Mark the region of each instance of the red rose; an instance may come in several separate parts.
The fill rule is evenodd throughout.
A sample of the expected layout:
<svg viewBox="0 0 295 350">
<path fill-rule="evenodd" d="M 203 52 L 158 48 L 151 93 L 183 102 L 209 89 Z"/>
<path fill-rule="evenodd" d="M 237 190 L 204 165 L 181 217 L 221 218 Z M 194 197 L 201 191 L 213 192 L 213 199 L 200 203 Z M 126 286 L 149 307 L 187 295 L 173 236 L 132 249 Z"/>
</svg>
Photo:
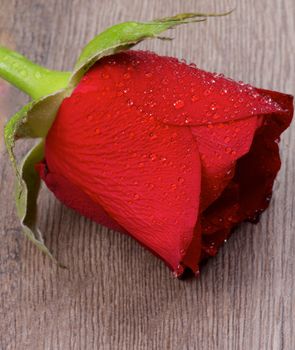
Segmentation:
<svg viewBox="0 0 295 350">
<path fill-rule="evenodd" d="M 230 13 L 217 14 L 187 13 L 146 22 L 125 22 L 106 29 L 87 44 L 82 51 L 72 72 L 50 71 L 31 62 L 24 57 L 4 47 L 0 47 L 1 76 L 31 96 L 32 101 L 15 114 L 5 127 L 5 142 L 17 177 L 16 204 L 23 231 L 30 240 L 45 253 L 56 261 L 45 244 L 37 224 L 37 198 L 41 180 L 35 169 L 58 198 L 68 206 L 99 223 L 132 236 L 165 261 L 178 277 L 187 269 L 197 274 L 200 262 L 210 256 L 214 255 L 236 225 L 245 220 L 256 221 L 269 204 L 273 183 L 280 166 L 278 143 L 280 135 L 290 124 L 293 113 L 293 100 L 291 96 L 259 89 L 227 79 L 220 75 L 205 72 L 171 58 L 158 56 L 148 52 L 125 51 L 145 39 L 157 37 L 170 28 L 193 21 L 201 22 L 212 16 L 222 16 Z M 37 138 L 41 141 L 31 149 L 19 165 L 14 154 L 15 141 L 21 138 Z"/>
<path fill-rule="evenodd" d="M 271 196 L 273 183 L 280 166 L 278 143 L 280 135 L 290 124 L 293 112 L 292 96 L 254 88 L 248 85 L 235 82 L 220 75 L 205 72 L 168 57 L 162 57 L 150 52 L 128 51 L 101 60 L 92 67 L 80 82 L 70 97 L 63 101 L 53 125 L 46 138 L 45 161 L 37 166 L 42 179 L 61 201 L 78 212 L 110 228 L 129 234 L 165 261 L 178 277 L 186 267 L 197 273 L 200 261 L 215 253 L 236 225 L 245 220 L 255 221 L 268 205 Z"/>
</svg>

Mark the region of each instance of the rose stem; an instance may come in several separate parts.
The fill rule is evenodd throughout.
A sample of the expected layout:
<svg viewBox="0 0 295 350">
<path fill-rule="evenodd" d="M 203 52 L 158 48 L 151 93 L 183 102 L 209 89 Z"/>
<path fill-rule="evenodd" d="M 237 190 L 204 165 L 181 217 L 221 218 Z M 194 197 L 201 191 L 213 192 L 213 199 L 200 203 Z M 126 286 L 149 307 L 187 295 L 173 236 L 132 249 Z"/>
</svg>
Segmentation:
<svg viewBox="0 0 295 350">
<path fill-rule="evenodd" d="M 37 99 L 53 93 L 67 86 L 67 83 L 70 77 L 70 73 L 50 70 L 40 66 L 32 62 L 20 54 L 4 47 L 0 45 L 0 77 L 7 81 L 30 96 L 33 99 Z"/>
</svg>

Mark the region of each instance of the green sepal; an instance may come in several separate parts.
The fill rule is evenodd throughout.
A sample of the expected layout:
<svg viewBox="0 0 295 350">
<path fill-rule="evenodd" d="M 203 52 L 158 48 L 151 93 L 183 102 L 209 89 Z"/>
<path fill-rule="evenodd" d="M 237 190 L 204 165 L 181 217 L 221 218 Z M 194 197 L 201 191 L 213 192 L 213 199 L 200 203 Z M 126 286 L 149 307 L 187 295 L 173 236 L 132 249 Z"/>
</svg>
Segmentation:
<svg viewBox="0 0 295 350">
<path fill-rule="evenodd" d="M 60 72 L 58 87 L 60 90 L 47 95 L 35 89 L 35 97 L 32 93 L 32 98 L 39 97 L 24 107 L 12 117 L 5 127 L 5 143 L 17 176 L 16 193 L 16 204 L 18 213 L 24 233 L 36 246 L 50 257 L 56 261 L 44 243 L 43 238 L 37 227 L 37 201 L 40 185 L 40 178 L 34 168 L 35 164 L 44 158 L 44 141 L 42 141 L 30 150 L 19 167 L 13 152 L 15 141 L 20 138 L 45 138 L 50 128 L 53 123 L 57 112 L 64 98 L 71 95 L 72 92 L 86 72 L 99 60 L 104 57 L 118 53 L 129 49 L 138 43 L 148 38 L 163 38 L 159 35 L 165 31 L 178 25 L 193 22 L 201 22 L 212 16 L 225 16 L 229 13 L 217 14 L 187 13 L 143 23 L 137 22 L 127 22 L 116 25 L 109 28 L 97 36 L 86 45 L 78 59 L 72 74 Z M 22 89 L 26 92 L 26 87 L 23 81 Z M 46 69 L 46 76 L 51 77 Z M 64 81 L 65 86 L 60 88 Z M 45 86 L 44 81 L 42 86 Z M 12 78 L 11 82 L 14 83 Z"/>
<path fill-rule="evenodd" d="M 19 175 L 16 184 L 16 208 L 21 221 L 21 225 L 24 233 L 36 246 L 52 258 L 51 254 L 45 245 L 41 234 L 36 226 L 37 212 L 37 199 L 40 187 L 40 178 L 35 169 L 34 168 L 35 164 L 41 161 L 44 155 L 44 142 L 41 141 L 29 151 L 23 160 L 19 170 Z"/>
</svg>

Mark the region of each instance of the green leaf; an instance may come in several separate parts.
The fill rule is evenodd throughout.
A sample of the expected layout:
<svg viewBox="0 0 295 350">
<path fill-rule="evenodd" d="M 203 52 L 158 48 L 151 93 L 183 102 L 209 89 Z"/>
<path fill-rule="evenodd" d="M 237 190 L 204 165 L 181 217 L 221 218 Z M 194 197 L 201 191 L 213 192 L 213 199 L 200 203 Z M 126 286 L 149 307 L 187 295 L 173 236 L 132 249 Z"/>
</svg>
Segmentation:
<svg viewBox="0 0 295 350">
<path fill-rule="evenodd" d="M 163 32 L 178 25 L 193 22 L 198 22 L 205 21 L 207 17 L 214 16 L 214 14 L 192 13 L 185 14 L 179 14 L 173 17 L 169 17 L 148 22 L 126 22 L 110 27 L 90 41 L 83 50 L 75 66 L 74 73 L 70 81 L 75 85 L 76 85 L 89 68 L 98 60 L 103 57 L 127 50 L 142 41 L 149 38 L 156 38 Z M 219 15 L 226 15 L 227 13 Z"/>
<path fill-rule="evenodd" d="M 41 141 L 31 149 L 24 159 L 19 170 L 19 178 L 16 184 L 16 203 L 17 211 L 21 221 L 21 226 L 23 231 L 27 238 L 33 242 L 38 248 L 52 259 L 56 261 L 44 243 L 42 235 L 37 226 L 37 200 L 40 187 L 40 178 L 34 167 L 36 163 L 40 162 L 44 156 L 44 141 Z"/>
<path fill-rule="evenodd" d="M 52 92 L 51 86 L 43 82 L 39 87 L 32 87 L 26 79 L 19 79 L 8 63 L 12 60 L 18 60 L 18 65 L 22 65 L 33 74 L 35 68 L 37 75 L 36 83 L 41 75 L 40 67 L 32 64 L 20 55 L 14 54 L 2 48 L 2 55 L 12 55 L 6 63 L 0 66 L 0 75 L 30 94 L 34 98 L 38 98 L 27 105 L 11 118 L 5 128 L 5 142 L 17 176 L 17 195 L 16 199 L 18 212 L 23 230 L 26 236 L 40 249 L 53 259 L 52 255 L 45 245 L 42 236 L 37 227 L 37 200 L 40 184 L 40 179 L 34 168 L 35 164 L 44 158 L 44 140 L 30 150 L 19 168 L 14 153 L 15 141 L 20 138 L 45 138 L 54 120 L 63 99 L 70 95 L 86 72 L 101 58 L 127 50 L 147 38 L 162 38 L 159 34 L 178 25 L 193 22 L 201 22 L 212 16 L 224 16 L 231 12 L 222 14 L 187 13 L 143 23 L 137 22 L 126 22 L 110 27 L 96 37 L 85 46 L 79 58 L 71 75 L 69 73 L 52 71 L 52 77 L 49 70 L 42 71 L 43 76 L 48 82 L 57 81 L 54 85 L 60 91 Z M 51 94 L 45 96 L 45 92 Z"/>
</svg>

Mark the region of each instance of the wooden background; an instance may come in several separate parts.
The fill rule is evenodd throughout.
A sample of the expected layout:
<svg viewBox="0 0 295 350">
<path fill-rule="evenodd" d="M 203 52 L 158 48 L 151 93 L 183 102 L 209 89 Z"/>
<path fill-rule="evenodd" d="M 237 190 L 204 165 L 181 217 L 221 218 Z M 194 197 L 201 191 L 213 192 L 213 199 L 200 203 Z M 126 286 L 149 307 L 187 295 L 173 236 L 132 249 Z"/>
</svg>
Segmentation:
<svg viewBox="0 0 295 350">
<path fill-rule="evenodd" d="M 295 222 L 294 218 L 295 194 L 295 130 L 293 122 L 293 128 L 284 134 L 281 146 L 283 166 L 275 186 L 275 193 L 270 208 L 256 227 L 245 223 L 215 258 L 204 267 L 200 279 L 183 282 L 173 279 L 171 273 L 163 264 L 131 239 L 94 224 L 61 205 L 47 190 L 43 189 L 41 229 L 46 232 L 46 241 L 62 262 L 71 267 L 69 271 L 58 269 L 22 237 L 12 198 L 13 175 L 1 136 L 0 200 L 0 350 L 29 350 L 158 349 L 295 350 Z M 145 20 L 187 11 L 218 11 L 227 10 L 236 5 L 236 12 L 228 18 L 212 19 L 206 24 L 192 24 L 173 31 L 174 42 L 149 41 L 139 46 L 188 60 L 207 70 L 222 72 L 234 78 L 262 87 L 295 94 L 295 0 L 203 0 L 95 0 L 0 0 L 0 42 L 23 53 L 39 63 L 58 69 L 70 69 L 80 48 L 97 33 L 109 25 L 126 20 Z M 4 122 L 28 100 L 25 96 L 1 81 L 0 86 L 0 119 L 1 133 Z M 25 146 L 21 143 L 18 154 L 23 153 Z"/>
</svg>

